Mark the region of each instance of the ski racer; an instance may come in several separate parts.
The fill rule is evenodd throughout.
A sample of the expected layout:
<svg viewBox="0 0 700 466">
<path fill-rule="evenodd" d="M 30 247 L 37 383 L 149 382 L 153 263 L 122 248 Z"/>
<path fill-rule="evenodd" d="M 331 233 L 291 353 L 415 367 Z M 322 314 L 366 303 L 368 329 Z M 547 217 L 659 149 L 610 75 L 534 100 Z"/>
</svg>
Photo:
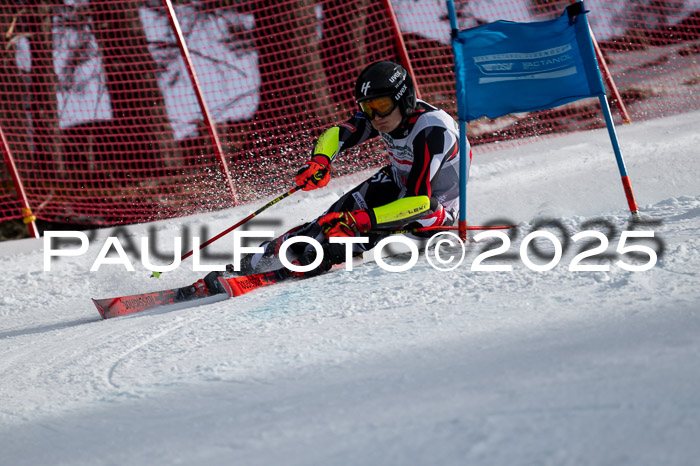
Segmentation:
<svg viewBox="0 0 700 466">
<path fill-rule="evenodd" d="M 337 200 L 320 217 L 292 229 L 276 239 L 260 244 L 264 251 L 242 257 L 239 274 L 259 273 L 283 267 L 277 255 L 281 244 L 292 236 L 305 236 L 317 240 L 323 247 L 322 264 L 304 276 L 319 274 L 346 260 L 346 244 L 329 243 L 329 238 L 359 236 L 368 237 L 369 243 L 353 244 L 353 254 L 358 255 L 372 248 L 387 235 L 380 230 L 447 225 L 453 225 L 458 216 L 459 185 L 458 181 L 459 153 L 457 124 L 448 113 L 416 98 L 415 87 L 409 74 L 403 66 L 389 61 L 379 61 L 368 66 L 359 74 L 354 92 L 359 111 L 343 124 L 326 129 L 316 141 L 311 157 L 298 171 L 295 178 L 296 184 L 308 191 L 326 186 L 330 179 L 332 162 L 344 151 L 376 137 L 381 137 L 388 156 L 388 163 L 371 176 Z M 308 242 L 296 242 L 287 249 L 287 260 L 303 265 L 312 264 L 316 258 L 316 249 Z M 217 282 L 208 276 L 207 284 Z"/>
</svg>

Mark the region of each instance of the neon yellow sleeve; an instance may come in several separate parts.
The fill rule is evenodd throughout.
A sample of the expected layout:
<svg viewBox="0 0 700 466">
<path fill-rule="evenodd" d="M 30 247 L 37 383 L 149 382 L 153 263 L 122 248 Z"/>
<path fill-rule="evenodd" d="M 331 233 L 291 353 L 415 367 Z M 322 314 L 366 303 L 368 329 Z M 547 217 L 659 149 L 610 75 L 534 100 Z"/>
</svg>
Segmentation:
<svg viewBox="0 0 700 466">
<path fill-rule="evenodd" d="M 318 139 L 315 146 L 314 145 L 313 155 L 325 155 L 332 162 L 335 157 L 338 154 L 340 143 L 339 144 L 340 127 L 332 127 L 324 131 Z"/>
<path fill-rule="evenodd" d="M 372 209 L 372 213 L 374 214 L 375 226 L 380 227 L 384 227 L 397 226 L 403 224 L 412 219 L 418 217 L 425 212 L 430 211 L 430 199 L 426 196 L 413 196 L 399 199 L 388 204 Z"/>
</svg>

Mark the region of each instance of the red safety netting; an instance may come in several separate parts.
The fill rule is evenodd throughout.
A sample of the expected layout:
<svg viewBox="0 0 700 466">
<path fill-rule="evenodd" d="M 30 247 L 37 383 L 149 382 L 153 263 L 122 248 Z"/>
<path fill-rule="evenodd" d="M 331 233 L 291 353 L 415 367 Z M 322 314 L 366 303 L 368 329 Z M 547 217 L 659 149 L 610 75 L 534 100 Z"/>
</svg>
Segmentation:
<svg viewBox="0 0 700 466">
<path fill-rule="evenodd" d="M 324 127 L 345 119 L 354 109 L 352 91 L 356 75 L 367 63 L 380 59 L 401 60 L 386 2 L 363 0 L 276 1 L 207 0 L 174 2 L 174 8 L 205 101 L 215 126 L 234 191 L 227 190 L 228 178 L 211 137 L 163 1 L 76 0 L 68 2 L 10 0 L 0 6 L 0 123 L 34 214 L 41 220 L 86 225 L 107 225 L 148 221 L 217 209 L 279 193 L 291 187 L 292 173 L 309 154 L 314 139 Z M 700 24 L 697 2 L 637 0 L 611 2 L 587 0 L 590 24 L 633 121 L 700 109 L 698 60 Z M 429 0 L 393 0 L 392 4 L 422 98 L 455 114 L 454 89 L 449 23 L 444 2 Z M 471 122 L 469 136 L 474 145 L 500 140 L 516 145 L 521 138 L 603 126 L 596 100 L 586 100 L 553 110 Z M 519 0 L 455 0 L 461 28 L 501 19 L 528 21 L 548 19 L 561 13 L 569 1 Z M 0 221 L 21 218 L 21 207 L 6 163 L 0 169 Z M 381 163 L 382 155 L 371 147 L 354 150 L 336 162 L 334 174 L 345 174 Z"/>
</svg>

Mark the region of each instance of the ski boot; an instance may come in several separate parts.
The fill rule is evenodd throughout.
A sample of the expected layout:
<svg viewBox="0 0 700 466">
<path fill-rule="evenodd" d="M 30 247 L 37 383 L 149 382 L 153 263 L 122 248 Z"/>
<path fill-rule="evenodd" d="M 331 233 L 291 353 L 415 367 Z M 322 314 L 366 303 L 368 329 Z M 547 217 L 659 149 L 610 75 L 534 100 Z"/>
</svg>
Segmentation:
<svg viewBox="0 0 700 466">
<path fill-rule="evenodd" d="M 234 274 L 233 267 L 230 263 L 226 268 L 226 272 L 214 271 L 210 272 L 203 278 L 198 280 L 190 286 L 180 288 L 179 291 L 183 298 L 186 300 L 214 295 L 226 292 L 218 279 L 219 277 Z"/>
<path fill-rule="evenodd" d="M 183 287 L 178 289 L 178 293 L 179 293 L 182 300 L 189 300 L 198 298 L 203 297 L 210 296 L 211 294 L 207 285 L 203 279 L 196 280 L 196 282 L 189 286 Z"/>
<path fill-rule="evenodd" d="M 320 264 L 313 270 L 306 272 L 290 272 L 291 275 L 299 278 L 304 277 L 308 278 L 317 276 L 330 270 L 335 264 L 342 264 L 345 260 L 345 245 L 337 243 L 326 243 L 322 243 L 323 254 L 323 258 Z M 313 263 L 316 258 L 316 251 L 312 249 L 301 257 L 298 262 L 298 264 L 304 266 Z"/>
</svg>

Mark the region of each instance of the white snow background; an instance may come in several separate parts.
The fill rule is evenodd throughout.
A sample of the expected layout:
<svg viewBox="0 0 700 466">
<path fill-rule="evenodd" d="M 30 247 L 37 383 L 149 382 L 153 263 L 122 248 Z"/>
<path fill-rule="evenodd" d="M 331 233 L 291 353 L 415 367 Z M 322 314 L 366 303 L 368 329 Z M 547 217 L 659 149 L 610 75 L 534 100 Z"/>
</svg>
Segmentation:
<svg viewBox="0 0 700 466">
<path fill-rule="evenodd" d="M 517 257 L 487 259 L 486 264 L 512 264 L 512 272 L 476 272 L 469 269 L 485 242 L 469 242 L 466 261 L 452 273 L 436 272 L 423 255 L 409 272 L 389 273 L 370 260 L 350 271 L 340 269 L 310 280 L 283 283 L 218 303 L 187 309 L 163 309 L 102 321 L 90 300 L 185 285 L 203 274 L 191 270 L 191 260 L 156 281 L 135 259 L 133 273 L 118 265 L 103 265 L 96 274 L 88 271 L 111 229 L 102 230 L 83 257 L 57 259 L 45 273 L 40 239 L 0 243 L 0 464 L 5 465 L 454 465 L 691 465 L 700 458 L 700 182 L 700 112 L 617 127 L 620 141 L 643 217 L 662 221 L 650 228 L 665 247 L 654 268 L 645 272 L 628 272 L 616 260 L 642 264 L 627 256 L 585 262 L 610 265 L 609 271 L 571 272 L 568 265 L 581 244 L 571 246 L 557 267 L 544 273 L 528 269 L 517 255 L 522 239 L 543 218 L 558 219 L 571 236 L 599 220 L 615 227 L 607 252 L 614 252 L 629 216 L 612 149 L 605 129 L 537 140 L 527 145 L 484 153 L 476 147 L 469 188 L 469 221 L 474 225 L 505 217 L 521 225 L 520 232 L 507 251 Z M 362 177 L 336 179 L 325 190 L 295 194 L 262 214 L 260 220 L 279 220 L 275 233 L 318 215 Z M 188 224 L 194 233 L 207 224 L 211 235 L 225 229 L 259 207 L 249 205 L 222 212 L 128 227 L 136 241 L 155 225 L 162 250 Z M 230 237 L 212 244 L 214 252 L 231 252 Z M 395 265 L 407 261 L 406 255 L 386 259 Z M 553 250 L 547 240 L 537 240 L 541 250 Z"/>
</svg>

